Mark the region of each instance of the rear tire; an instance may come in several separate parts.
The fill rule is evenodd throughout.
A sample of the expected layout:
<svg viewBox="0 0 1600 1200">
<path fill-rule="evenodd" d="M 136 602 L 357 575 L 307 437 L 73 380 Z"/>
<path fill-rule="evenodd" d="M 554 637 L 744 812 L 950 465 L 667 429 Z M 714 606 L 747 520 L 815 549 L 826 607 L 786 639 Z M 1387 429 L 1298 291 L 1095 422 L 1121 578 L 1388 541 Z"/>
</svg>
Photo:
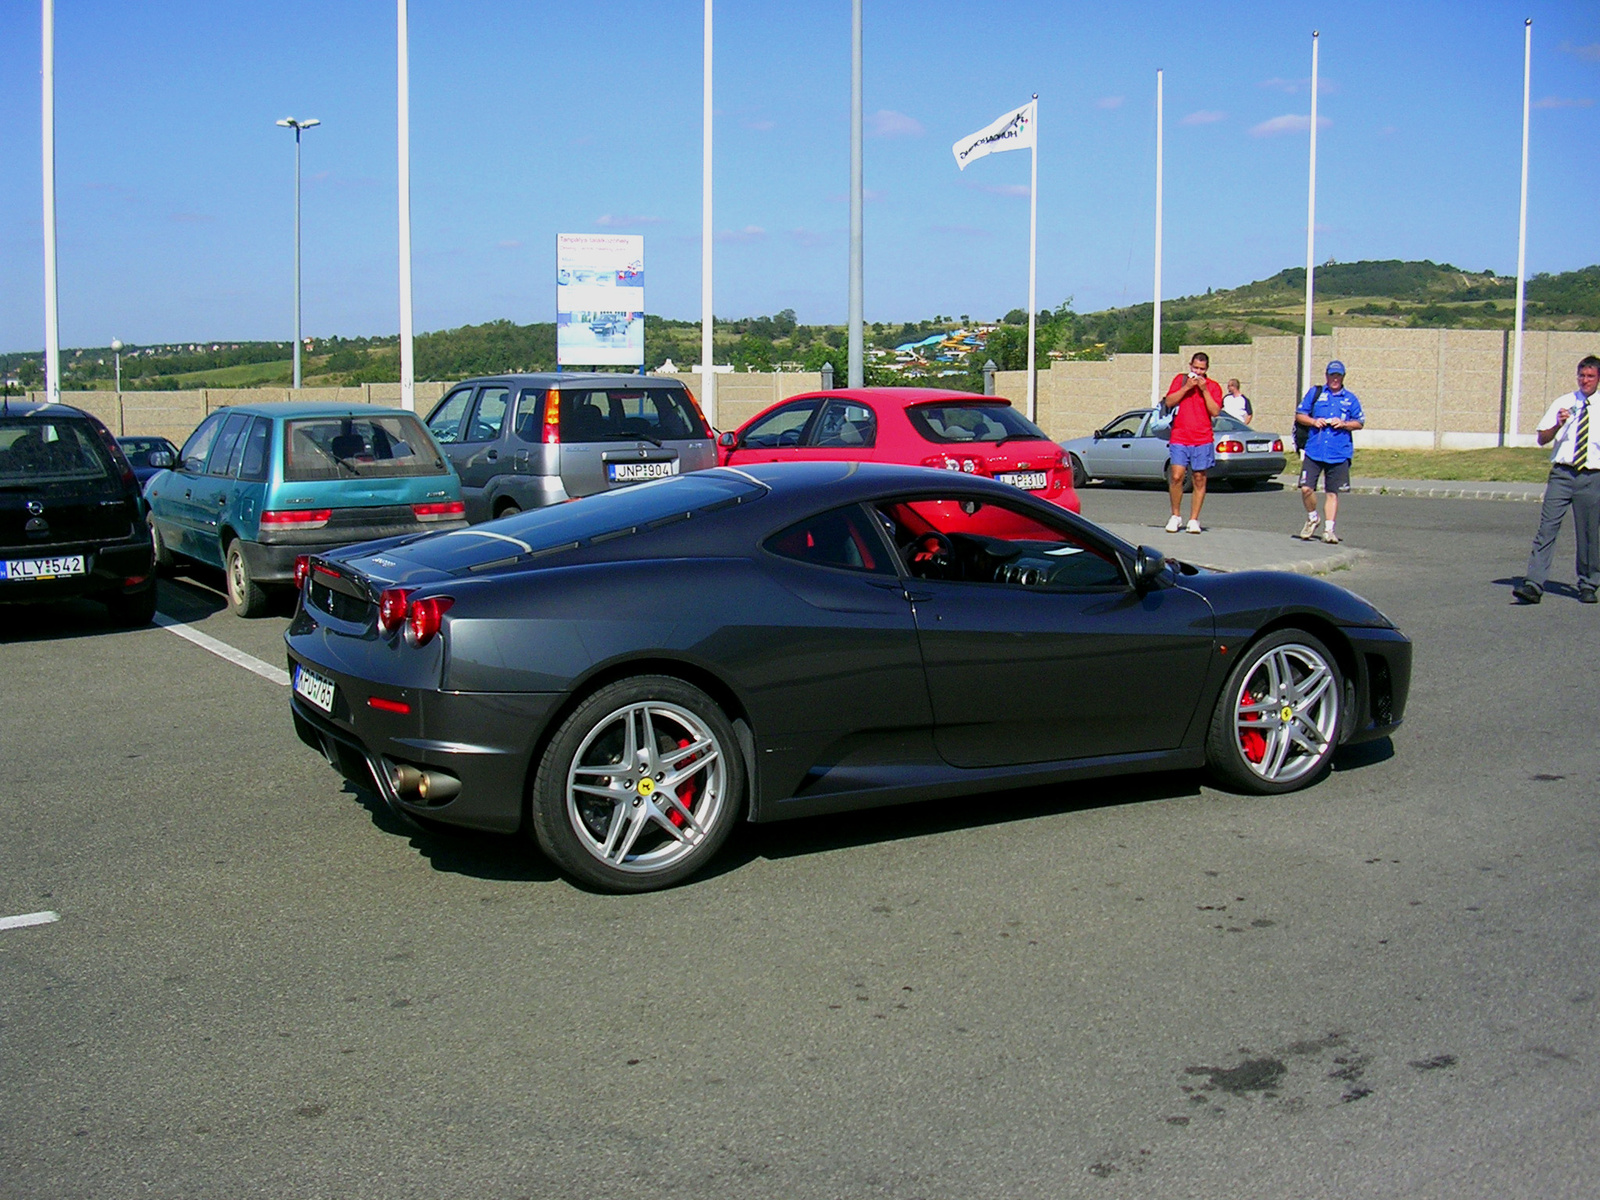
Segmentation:
<svg viewBox="0 0 1600 1200">
<path fill-rule="evenodd" d="M 701 870 L 725 841 L 744 807 L 746 765 L 732 726 L 718 704 L 698 688 L 673 677 L 648 674 L 606 685 L 582 702 L 560 727 L 541 759 L 531 794 L 532 829 L 542 851 L 568 874 L 593 887 L 612 892 L 641 892 L 669 886 Z"/>
<path fill-rule="evenodd" d="M 495 519 L 506 517 L 519 514 L 522 510 L 520 506 L 513 501 L 507 500 L 498 503 L 493 514 Z"/>
<path fill-rule="evenodd" d="M 269 597 L 265 590 L 255 582 L 250 570 L 248 558 L 244 555 L 241 542 L 236 538 L 228 544 L 225 556 L 225 569 L 228 604 L 237 617 L 252 618 L 266 615 L 269 607 Z"/>
<path fill-rule="evenodd" d="M 1300 629 L 1281 629 L 1250 645 L 1230 673 L 1214 710 L 1206 743 L 1207 764 L 1218 781 L 1232 790 L 1262 794 L 1282 794 L 1311 784 L 1327 770 L 1340 738 L 1347 692 L 1336 658 L 1319 639 Z"/>
<path fill-rule="evenodd" d="M 1070 465 L 1074 489 L 1082 489 L 1088 485 L 1090 477 L 1080 459 L 1075 455 L 1070 455 Z"/>
<path fill-rule="evenodd" d="M 157 608 L 157 588 L 152 580 L 148 587 L 141 591 L 129 594 L 117 594 L 106 596 L 104 602 L 112 623 L 118 627 L 129 628 L 141 627 L 151 623 Z"/>
</svg>

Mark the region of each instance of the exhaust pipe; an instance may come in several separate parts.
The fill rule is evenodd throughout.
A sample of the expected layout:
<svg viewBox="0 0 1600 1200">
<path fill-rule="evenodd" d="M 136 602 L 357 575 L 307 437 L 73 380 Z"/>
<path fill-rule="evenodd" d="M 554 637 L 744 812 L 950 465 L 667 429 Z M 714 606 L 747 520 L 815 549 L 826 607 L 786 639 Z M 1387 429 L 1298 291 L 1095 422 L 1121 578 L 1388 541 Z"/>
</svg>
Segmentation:
<svg viewBox="0 0 1600 1200">
<path fill-rule="evenodd" d="M 455 798 L 461 790 L 461 781 L 452 775 L 436 769 L 423 770 L 409 764 L 391 764 L 389 771 L 389 782 L 395 793 L 408 802 L 429 805 L 443 804 Z"/>
</svg>

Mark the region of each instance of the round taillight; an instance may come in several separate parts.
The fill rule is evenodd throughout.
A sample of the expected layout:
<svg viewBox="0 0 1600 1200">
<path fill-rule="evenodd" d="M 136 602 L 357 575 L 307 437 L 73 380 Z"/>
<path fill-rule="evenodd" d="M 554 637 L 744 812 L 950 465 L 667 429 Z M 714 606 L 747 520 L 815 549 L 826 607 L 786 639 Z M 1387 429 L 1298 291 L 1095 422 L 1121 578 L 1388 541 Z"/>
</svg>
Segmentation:
<svg viewBox="0 0 1600 1200">
<path fill-rule="evenodd" d="M 380 593 L 378 608 L 378 626 L 381 633 L 390 633 L 406 622 L 408 601 L 412 589 L 385 589 Z"/>
<path fill-rule="evenodd" d="M 294 562 L 293 576 L 295 587 L 299 589 L 303 588 L 305 581 L 309 574 L 310 568 L 310 555 L 296 555 Z"/>
<path fill-rule="evenodd" d="M 415 601 L 410 604 L 407 616 L 407 639 L 413 647 L 425 646 L 440 630 L 443 615 L 453 604 L 453 598 L 446 596 L 434 596 Z"/>
<path fill-rule="evenodd" d="M 1278 453 L 1283 452 L 1283 443 L 1281 439 L 1277 439 L 1273 442 L 1272 451 Z"/>
</svg>

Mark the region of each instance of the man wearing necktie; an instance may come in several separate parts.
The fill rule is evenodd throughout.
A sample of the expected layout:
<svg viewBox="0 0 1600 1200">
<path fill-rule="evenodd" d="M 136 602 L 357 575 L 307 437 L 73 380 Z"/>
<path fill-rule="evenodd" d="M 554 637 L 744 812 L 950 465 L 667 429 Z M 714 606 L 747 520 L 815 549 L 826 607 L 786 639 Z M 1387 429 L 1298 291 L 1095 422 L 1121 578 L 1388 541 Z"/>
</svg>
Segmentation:
<svg viewBox="0 0 1600 1200">
<path fill-rule="evenodd" d="M 1577 581 L 1580 603 L 1595 604 L 1600 583 L 1600 412 L 1595 412 L 1594 398 L 1600 383 L 1600 357 L 1590 355 L 1579 361 L 1576 391 L 1554 400 L 1539 423 L 1537 439 L 1540 446 L 1554 444 L 1551 467 L 1538 526 L 1523 581 L 1513 589 L 1513 596 L 1523 604 L 1539 604 L 1553 557 L 1555 543 L 1569 507 L 1575 520 Z"/>
</svg>

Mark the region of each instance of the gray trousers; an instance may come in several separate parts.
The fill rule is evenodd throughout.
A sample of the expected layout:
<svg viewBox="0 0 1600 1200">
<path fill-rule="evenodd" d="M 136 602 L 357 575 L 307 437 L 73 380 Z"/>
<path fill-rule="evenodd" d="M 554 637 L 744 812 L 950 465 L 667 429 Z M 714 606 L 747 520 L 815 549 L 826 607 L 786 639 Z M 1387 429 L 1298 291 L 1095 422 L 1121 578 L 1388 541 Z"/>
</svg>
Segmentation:
<svg viewBox="0 0 1600 1200">
<path fill-rule="evenodd" d="M 1542 589 L 1548 577 L 1559 532 L 1568 509 L 1572 511 L 1575 524 L 1577 581 L 1581 588 L 1600 589 L 1600 470 L 1577 471 L 1564 465 L 1554 465 L 1549 476 L 1540 517 L 1525 575 L 1526 580 Z"/>
</svg>

